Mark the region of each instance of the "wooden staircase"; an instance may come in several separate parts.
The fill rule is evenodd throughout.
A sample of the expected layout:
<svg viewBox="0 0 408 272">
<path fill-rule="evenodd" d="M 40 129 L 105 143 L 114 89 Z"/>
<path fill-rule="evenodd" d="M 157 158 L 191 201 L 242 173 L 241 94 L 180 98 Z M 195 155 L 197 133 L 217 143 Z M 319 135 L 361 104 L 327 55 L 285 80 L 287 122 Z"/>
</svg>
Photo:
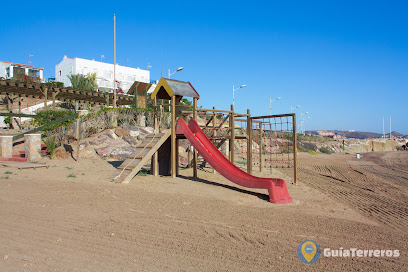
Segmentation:
<svg viewBox="0 0 408 272">
<path fill-rule="evenodd" d="M 154 133 L 147 135 L 145 139 L 138 145 L 136 150 L 133 154 L 128 156 L 126 160 L 117 168 L 111 178 L 112 181 L 120 183 L 128 183 L 140 170 L 151 158 L 155 152 L 157 152 L 161 145 L 168 139 L 171 134 L 171 130 L 169 130 L 165 133 Z"/>
</svg>

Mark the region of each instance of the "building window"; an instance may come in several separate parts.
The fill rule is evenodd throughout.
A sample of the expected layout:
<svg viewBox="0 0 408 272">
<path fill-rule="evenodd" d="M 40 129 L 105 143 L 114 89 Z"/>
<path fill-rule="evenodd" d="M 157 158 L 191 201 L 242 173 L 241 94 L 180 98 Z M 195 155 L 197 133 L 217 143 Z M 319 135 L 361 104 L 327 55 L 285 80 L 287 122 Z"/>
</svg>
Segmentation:
<svg viewBox="0 0 408 272">
<path fill-rule="evenodd" d="M 10 67 L 8 67 L 4 70 L 6 71 L 6 76 L 9 77 L 10 77 Z"/>
<path fill-rule="evenodd" d="M 59 74 L 59 76 L 62 76 L 62 73 L 60 69 Z"/>
</svg>

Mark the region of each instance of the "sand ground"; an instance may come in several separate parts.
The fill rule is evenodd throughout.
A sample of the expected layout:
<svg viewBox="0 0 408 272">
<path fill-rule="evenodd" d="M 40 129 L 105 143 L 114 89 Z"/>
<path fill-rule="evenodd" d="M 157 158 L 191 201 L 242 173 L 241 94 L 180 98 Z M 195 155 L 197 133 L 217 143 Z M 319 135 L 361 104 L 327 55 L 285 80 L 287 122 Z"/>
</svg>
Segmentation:
<svg viewBox="0 0 408 272">
<path fill-rule="evenodd" d="M 291 169 L 273 170 L 272 176 L 287 178 L 289 192 L 295 201 L 286 205 L 269 204 L 266 190 L 253 190 L 239 187 L 207 169 L 199 172 L 199 180 L 193 180 L 191 169 L 181 170 L 179 178 L 143 176 L 137 176 L 128 184 L 116 184 L 108 181 L 117 164 L 100 159 L 58 160 L 41 159 L 50 168 L 21 170 L 0 166 L 0 271 L 323 271 L 407 271 L 408 185 L 408 152 L 364 153 L 359 161 L 350 155 L 299 155 L 299 186 L 291 184 Z M 296 252 L 298 245 L 305 240 L 314 240 L 323 248 L 391 249 L 400 251 L 400 257 L 366 258 L 329 258 L 321 256 L 314 264 L 304 264 L 298 258 Z M 271 176 L 270 172 L 258 173 L 254 175 Z"/>
</svg>

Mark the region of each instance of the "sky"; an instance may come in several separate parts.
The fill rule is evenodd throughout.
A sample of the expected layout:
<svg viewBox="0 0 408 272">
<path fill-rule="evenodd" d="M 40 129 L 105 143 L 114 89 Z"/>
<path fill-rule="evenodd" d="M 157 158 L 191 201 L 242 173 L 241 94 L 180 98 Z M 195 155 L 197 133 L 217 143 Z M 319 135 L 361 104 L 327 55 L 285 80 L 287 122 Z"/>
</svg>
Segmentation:
<svg viewBox="0 0 408 272">
<path fill-rule="evenodd" d="M 171 77 L 175 79 L 191 82 L 200 95 L 198 105 L 206 108 L 229 109 L 232 102 L 232 87 L 247 86 L 235 92 L 235 110 L 242 113 L 250 108 L 252 116 L 269 115 L 271 98 L 283 97 L 272 103 L 272 114 L 290 113 L 292 107 L 301 106 L 295 110 L 299 124 L 301 112 L 310 117 L 304 129 L 356 130 L 382 133 L 385 117 L 385 131 L 389 133 L 390 115 L 392 119 L 392 130 L 408 135 L 407 117 L 408 91 L 408 1 L 292 1 L 283 1 L 60 1 L 23 1 L 2 3 L 2 21 L 0 25 L 0 60 L 28 64 L 28 54 L 34 55 L 31 60 L 33 66 L 44 67 L 44 77 L 54 77 L 55 65 L 62 61 L 63 56 L 99 60 L 104 55 L 104 62 L 113 63 L 113 14 L 116 14 L 117 64 L 146 69 L 150 63 L 151 79 L 161 78 L 160 51 L 163 50 L 163 69 L 165 77 L 169 68 L 173 72 L 179 67 L 185 68 Z"/>
</svg>

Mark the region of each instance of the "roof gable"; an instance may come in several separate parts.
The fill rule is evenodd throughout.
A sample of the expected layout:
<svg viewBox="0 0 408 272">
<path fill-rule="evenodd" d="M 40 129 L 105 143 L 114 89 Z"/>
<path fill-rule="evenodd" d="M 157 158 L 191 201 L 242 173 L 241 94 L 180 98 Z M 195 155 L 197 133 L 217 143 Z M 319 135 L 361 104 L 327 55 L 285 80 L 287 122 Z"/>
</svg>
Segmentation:
<svg viewBox="0 0 408 272">
<path fill-rule="evenodd" d="M 152 94 L 151 95 L 151 99 L 154 99 L 156 97 L 159 99 L 171 99 L 172 95 L 190 97 L 199 99 L 199 95 L 192 85 L 188 82 L 179 81 L 170 79 L 162 78 L 161 78 Z"/>
</svg>

